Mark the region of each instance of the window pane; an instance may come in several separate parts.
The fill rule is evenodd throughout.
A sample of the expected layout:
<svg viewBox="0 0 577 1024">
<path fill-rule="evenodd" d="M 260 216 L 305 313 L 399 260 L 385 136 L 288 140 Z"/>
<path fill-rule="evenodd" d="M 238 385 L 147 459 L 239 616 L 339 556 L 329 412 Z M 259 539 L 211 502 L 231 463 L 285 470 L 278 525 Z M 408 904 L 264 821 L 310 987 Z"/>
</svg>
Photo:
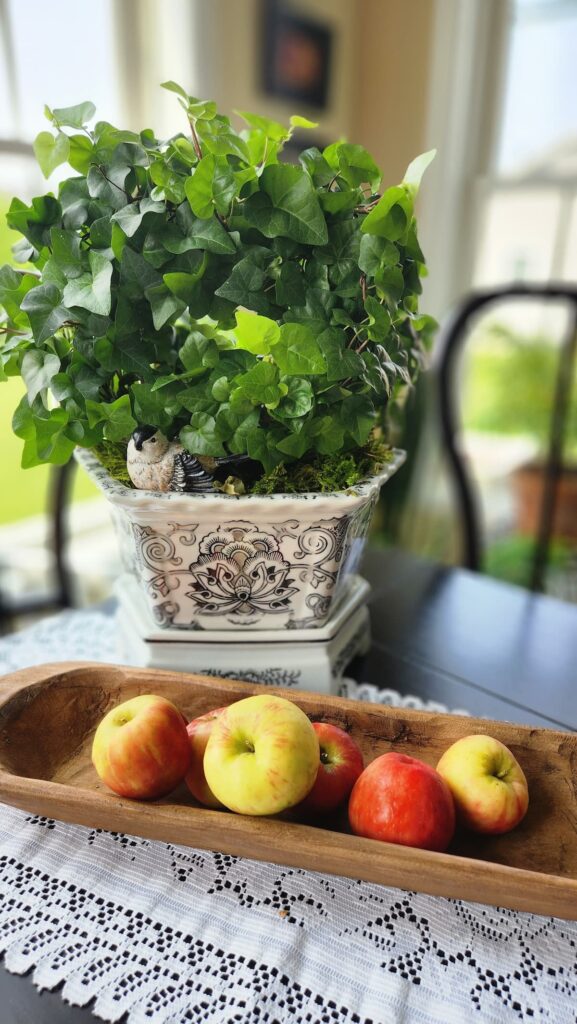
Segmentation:
<svg viewBox="0 0 577 1024">
<path fill-rule="evenodd" d="M 475 283 L 481 285 L 501 284 L 511 281 L 543 281 L 549 278 L 551 269 L 560 205 L 560 199 L 557 190 L 533 190 L 526 188 L 501 190 L 497 187 L 486 203 L 483 228 L 477 256 Z"/>
<path fill-rule="evenodd" d="M 558 0 L 547 2 L 517 2 L 505 88 L 505 102 L 497 169 L 503 172 L 521 170 L 533 161 L 547 160 L 554 149 L 577 135 L 577 107 L 575 103 L 577 84 L 575 57 L 577 50 L 577 4 Z"/>
<path fill-rule="evenodd" d="M 40 131 L 46 129 L 47 123 L 43 115 L 44 104 L 53 107 L 65 107 L 90 98 L 96 105 L 98 117 L 116 123 L 119 117 L 118 88 L 115 71 L 116 57 L 112 8 L 112 0 L 100 0 L 95 4 L 82 3 L 77 0 L 10 0 L 8 4 L 16 64 L 19 108 L 18 138 L 30 140 Z M 2 119 L 0 131 L 7 132 Z"/>
</svg>

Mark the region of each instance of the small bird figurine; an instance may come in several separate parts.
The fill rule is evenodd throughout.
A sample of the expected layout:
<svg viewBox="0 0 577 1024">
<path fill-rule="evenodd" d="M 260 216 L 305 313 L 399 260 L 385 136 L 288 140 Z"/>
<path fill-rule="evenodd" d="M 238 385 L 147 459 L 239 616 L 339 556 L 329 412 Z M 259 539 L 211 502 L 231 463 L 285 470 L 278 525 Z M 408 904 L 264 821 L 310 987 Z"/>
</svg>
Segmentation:
<svg viewBox="0 0 577 1024">
<path fill-rule="evenodd" d="M 249 457 L 241 455 L 234 455 L 217 458 L 197 457 L 191 454 L 177 441 L 169 441 L 161 431 L 152 426 L 141 425 L 134 430 L 127 446 L 127 470 L 132 482 L 137 489 L 194 493 L 210 493 L 215 491 L 213 472 L 219 468 L 245 461 Z"/>
</svg>

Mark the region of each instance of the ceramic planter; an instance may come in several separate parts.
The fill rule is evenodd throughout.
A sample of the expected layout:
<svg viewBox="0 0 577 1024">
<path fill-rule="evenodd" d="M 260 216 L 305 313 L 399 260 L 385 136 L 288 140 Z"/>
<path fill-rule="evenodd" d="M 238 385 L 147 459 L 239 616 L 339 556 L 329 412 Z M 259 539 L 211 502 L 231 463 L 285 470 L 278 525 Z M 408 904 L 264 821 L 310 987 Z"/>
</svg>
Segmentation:
<svg viewBox="0 0 577 1024">
<path fill-rule="evenodd" d="M 348 578 L 356 571 L 380 488 L 404 462 L 405 454 L 398 450 L 379 474 L 348 490 L 327 494 L 230 496 L 218 493 L 194 495 L 133 490 L 114 480 L 90 452 L 77 449 L 77 459 L 110 501 L 125 569 L 137 577 L 155 621 L 160 627 L 187 630 L 243 630 L 313 629 L 322 627 L 335 607 L 346 595 Z"/>
</svg>

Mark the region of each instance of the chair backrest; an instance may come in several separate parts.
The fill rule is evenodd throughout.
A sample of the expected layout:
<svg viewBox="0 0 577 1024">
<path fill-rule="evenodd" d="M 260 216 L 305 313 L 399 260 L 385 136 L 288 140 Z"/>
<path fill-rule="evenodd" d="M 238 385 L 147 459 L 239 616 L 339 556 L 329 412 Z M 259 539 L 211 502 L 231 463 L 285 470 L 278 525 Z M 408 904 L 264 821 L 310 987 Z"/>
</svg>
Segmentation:
<svg viewBox="0 0 577 1024">
<path fill-rule="evenodd" d="M 554 388 L 543 493 L 531 567 L 530 590 L 543 591 L 554 520 L 558 484 L 562 468 L 563 446 L 571 397 L 572 377 L 577 351 L 577 286 L 563 283 L 539 285 L 515 284 L 471 293 L 455 309 L 446 324 L 439 339 L 434 366 L 438 383 L 439 411 L 442 439 L 448 458 L 462 517 L 464 545 L 463 565 L 478 572 L 482 569 L 483 547 L 475 486 L 458 444 L 460 422 L 454 387 L 457 366 L 474 319 L 480 312 L 510 299 L 539 300 L 546 302 L 564 300 L 570 308 L 569 326 L 561 346 Z"/>
</svg>

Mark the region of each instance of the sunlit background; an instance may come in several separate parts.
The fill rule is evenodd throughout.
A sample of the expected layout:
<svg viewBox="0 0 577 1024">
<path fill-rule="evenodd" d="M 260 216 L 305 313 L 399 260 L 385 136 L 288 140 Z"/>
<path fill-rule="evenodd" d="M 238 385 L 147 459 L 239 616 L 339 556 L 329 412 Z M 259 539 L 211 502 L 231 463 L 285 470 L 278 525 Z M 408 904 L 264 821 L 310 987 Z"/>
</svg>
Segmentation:
<svg viewBox="0 0 577 1024">
<path fill-rule="evenodd" d="M 421 242 L 430 267 L 422 307 L 444 323 L 450 308 L 474 288 L 518 282 L 577 281 L 577 0 L 161 0 L 99 0 L 91 5 L 73 0 L 0 0 L 0 262 L 9 261 L 13 234 L 4 226 L 4 213 L 13 194 L 27 200 L 46 190 L 31 149 L 34 136 L 45 127 L 43 105 L 62 107 L 91 98 L 100 117 L 127 128 L 153 127 L 160 136 L 183 128 L 180 108 L 172 95 L 157 88 L 167 77 L 178 81 L 198 96 L 216 99 L 224 113 L 246 108 L 282 120 L 295 111 L 319 122 L 314 141 L 321 146 L 340 136 L 367 146 L 383 169 L 385 186 L 396 183 L 415 154 L 436 146 L 438 153 L 420 196 Z M 539 467 L 548 444 L 559 347 L 569 326 L 564 309 L 515 301 L 480 319 L 465 349 L 456 396 L 464 427 L 462 442 L 479 487 L 487 573 L 526 585 L 541 484 L 527 465 Z M 463 527 L 446 472 L 433 391 L 425 381 L 411 400 L 411 429 L 403 440 L 411 455 L 409 468 L 375 522 L 375 542 L 399 544 L 427 557 L 459 563 Z M 20 470 L 20 443 L 9 427 L 22 384 L 13 379 L 0 385 L 2 480 L 0 503 L 0 590 L 12 600 L 50 588 L 50 473 L 45 467 Z M 70 514 L 71 540 L 68 550 L 78 604 L 98 600 L 109 593 L 118 563 L 105 503 L 78 472 Z M 565 433 L 565 472 L 559 494 L 569 507 L 558 509 L 546 586 L 551 593 L 577 601 L 577 415 L 574 402 Z"/>
</svg>

